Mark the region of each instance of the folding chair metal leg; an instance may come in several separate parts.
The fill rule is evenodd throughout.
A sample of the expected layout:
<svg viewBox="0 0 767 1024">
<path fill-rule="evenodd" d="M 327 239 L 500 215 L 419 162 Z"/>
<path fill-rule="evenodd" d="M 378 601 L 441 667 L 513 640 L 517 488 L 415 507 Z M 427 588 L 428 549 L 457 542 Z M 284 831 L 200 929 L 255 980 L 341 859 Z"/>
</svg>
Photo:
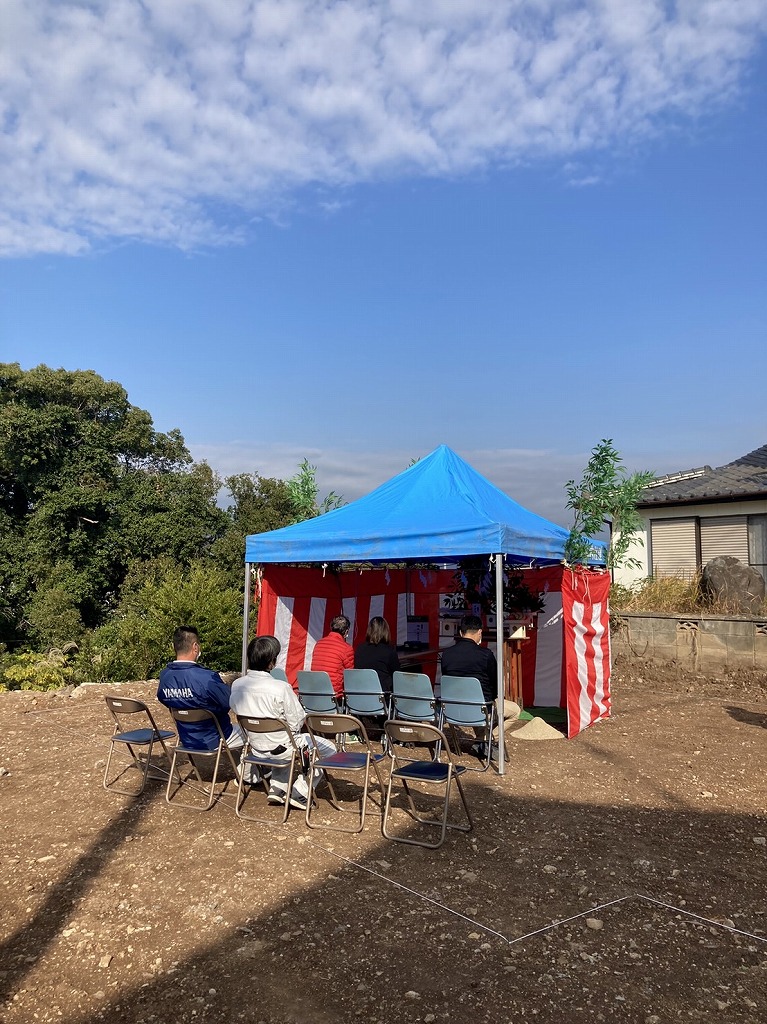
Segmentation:
<svg viewBox="0 0 767 1024">
<path fill-rule="evenodd" d="M 141 757 L 141 746 L 134 750 L 135 744 L 123 742 L 131 758 L 131 763 L 125 765 L 112 782 L 108 781 L 111 764 L 117 742 L 122 742 L 114 739 L 110 742 L 110 747 L 105 768 L 102 785 L 105 790 L 128 796 L 137 797 L 143 793 L 152 768 L 159 772 L 163 771 L 157 766 L 151 764 L 152 753 L 156 743 L 161 745 L 169 765 L 171 761 L 171 756 L 162 737 L 158 736 L 150 740 L 145 757 Z M 141 786 L 137 789 L 124 789 L 116 785 L 117 781 L 130 769 L 135 767 L 141 774 Z M 153 775 L 153 779 L 164 779 L 166 773 L 162 772 L 162 775 Z"/>
<path fill-rule="evenodd" d="M 465 771 L 480 772 L 486 772 L 489 768 L 492 760 L 493 734 L 495 726 L 495 716 L 494 709 L 486 719 L 485 732 L 486 737 L 485 744 L 486 748 L 481 767 L 477 768 L 469 765 L 462 765 Z M 462 751 L 455 723 L 448 721 L 447 723 L 450 728 L 450 735 L 456 745 L 455 752 L 460 755 Z"/>
<path fill-rule="evenodd" d="M 308 827 L 313 829 L 320 827 L 324 829 L 339 831 L 354 834 L 361 832 L 364 827 L 368 802 L 370 773 L 371 765 L 375 772 L 378 783 L 382 801 L 385 789 L 377 762 L 369 760 L 365 769 L 358 824 L 353 828 L 347 828 L 340 825 L 326 824 L 319 826 L 311 820 L 312 802 L 311 795 L 311 786 L 305 814 L 305 820 Z M 330 803 L 335 810 L 343 814 L 350 814 L 355 812 L 342 806 L 337 799 L 331 778 L 326 772 L 324 779 L 330 793 Z M 383 806 L 377 813 L 383 813 Z M 313 762 L 310 777 L 314 769 Z"/>
<path fill-rule="evenodd" d="M 124 744 L 132 759 L 132 762 L 124 766 L 113 782 L 108 783 L 108 777 L 115 746 L 115 742 L 111 742 L 103 778 L 103 788 L 122 795 L 137 797 L 143 793 L 146 784 L 152 747 L 151 742 L 146 759 L 146 763 L 142 763 L 130 744 Z M 134 767 L 140 771 L 142 775 L 140 787 L 136 790 L 127 790 L 116 785 L 117 780 L 130 769 Z"/>
<path fill-rule="evenodd" d="M 284 808 L 281 820 L 275 817 L 269 818 L 243 813 L 242 808 L 247 798 L 242 796 L 244 785 L 244 771 L 240 772 L 240 775 L 236 797 L 236 805 L 235 809 L 237 817 L 244 820 L 267 824 L 285 824 L 288 818 L 290 807 L 290 798 L 296 774 L 296 762 L 294 757 L 290 764 Z M 264 788 L 265 793 L 268 798 L 269 784 L 262 774 L 260 780 Z"/>
<path fill-rule="evenodd" d="M 473 830 L 473 822 L 458 774 L 451 771 L 446 781 L 442 817 L 441 822 L 425 818 L 419 815 L 413 801 L 411 791 L 405 778 L 400 779 L 409 804 L 411 817 L 420 824 L 427 826 L 440 828 L 441 832 L 439 840 L 433 844 L 414 839 L 391 834 L 387 829 L 387 823 L 390 812 L 394 775 L 390 777 L 387 792 L 382 825 L 382 833 L 387 839 L 405 844 L 419 846 L 429 849 L 439 848 L 444 843 L 448 829 L 456 831 L 467 832 Z M 467 816 L 468 824 L 464 825 L 448 822 L 451 785 L 453 778 L 456 782 L 462 805 Z"/>
<path fill-rule="evenodd" d="M 191 753 L 174 749 L 171 764 L 171 771 L 166 789 L 165 800 L 169 805 L 193 811 L 201 812 L 209 810 L 217 798 L 222 794 L 229 782 L 227 778 L 221 791 L 217 792 L 216 787 L 223 749 L 226 753 L 233 770 L 236 775 L 237 768 L 229 748 L 220 744 L 216 750 L 213 770 L 209 790 L 205 785 L 193 758 L 198 757 L 212 756 L 213 752 L 196 751 Z M 178 753 L 188 758 L 193 773 L 200 785 L 203 793 L 208 798 L 205 806 L 199 806 L 190 802 L 181 802 L 177 799 L 171 800 L 171 786 L 174 780 L 174 772 L 177 768 Z M 175 793 L 180 792 L 185 785 L 189 785 L 188 778 L 183 780 L 179 769 L 178 776 L 179 781 Z"/>
</svg>

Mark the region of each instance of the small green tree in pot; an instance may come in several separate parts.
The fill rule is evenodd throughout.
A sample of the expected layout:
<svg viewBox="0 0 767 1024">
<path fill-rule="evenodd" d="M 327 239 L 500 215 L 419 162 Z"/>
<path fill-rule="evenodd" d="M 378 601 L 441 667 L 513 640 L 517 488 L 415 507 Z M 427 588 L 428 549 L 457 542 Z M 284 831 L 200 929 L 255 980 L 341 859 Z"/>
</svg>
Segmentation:
<svg viewBox="0 0 767 1024">
<path fill-rule="evenodd" d="M 593 556 L 593 537 L 602 530 L 607 520 L 612 526 L 607 555 L 607 568 L 611 569 L 624 564 L 628 567 L 639 567 L 638 559 L 626 557 L 632 539 L 643 543 L 640 537 L 633 537 L 643 524 L 637 506 L 642 490 L 655 478 L 655 474 L 648 471 L 629 474 L 620 464 L 623 460 L 610 439 L 602 439 L 592 450 L 590 459 L 580 482 L 568 481 L 565 487 L 568 498 L 567 507 L 574 511 L 574 521 L 565 548 L 565 560 L 571 564 L 587 564 Z"/>
</svg>

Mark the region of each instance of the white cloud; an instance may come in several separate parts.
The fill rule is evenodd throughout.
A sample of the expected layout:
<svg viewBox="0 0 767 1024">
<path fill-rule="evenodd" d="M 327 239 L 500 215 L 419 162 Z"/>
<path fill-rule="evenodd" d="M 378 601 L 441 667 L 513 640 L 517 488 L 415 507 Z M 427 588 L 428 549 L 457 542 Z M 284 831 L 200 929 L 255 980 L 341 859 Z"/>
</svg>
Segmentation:
<svg viewBox="0 0 767 1024">
<path fill-rule="evenodd" d="M 79 252 L 97 240 L 133 237 L 188 248 L 238 240 L 238 224 L 271 210 L 295 188 L 312 184 L 327 189 L 386 176 L 459 174 L 494 164 L 554 156 L 566 161 L 662 130 L 669 118 L 695 116 L 731 99 L 767 25 L 767 0 L 514 0 L 162 0 L 0 0 L 3 12 L 0 73 L 0 253 Z"/>
<path fill-rule="evenodd" d="M 331 490 L 341 495 L 347 503 L 363 496 L 409 466 L 413 458 L 429 455 L 429 451 L 378 449 L 371 451 L 351 451 L 344 449 L 308 449 L 293 445 L 254 445 L 248 442 L 233 442 L 228 444 L 190 443 L 189 448 L 196 460 L 205 460 L 223 477 L 234 474 L 256 472 L 263 476 L 287 479 L 295 474 L 303 457 L 317 467 L 317 479 L 321 498 Z M 569 514 L 565 510 L 564 483 L 571 478 L 579 479 L 588 459 L 588 453 L 559 454 L 549 450 L 523 449 L 459 449 L 458 454 L 520 505 L 563 525 L 569 525 Z"/>
<path fill-rule="evenodd" d="M 220 476 L 255 472 L 263 476 L 287 479 L 293 476 L 304 458 L 316 467 L 320 498 L 333 491 L 347 502 L 356 500 L 407 468 L 413 459 L 429 455 L 429 450 L 393 449 L 385 445 L 372 450 L 314 449 L 294 444 L 254 444 L 250 442 L 234 441 L 230 443 L 188 443 L 195 461 L 206 460 Z M 565 485 L 569 479 L 580 480 L 592 453 L 540 449 L 488 448 L 484 449 L 456 449 L 458 455 L 520 505 L 568 529 L 572 523 L 572 512 L 566 509 Z M 659 475 L 708 464 L 720 466 L 743 454 L 730 450 L 710 451 L 704 456 L 697 450 L 682 447 L 674 453 L 624 450 L 622 466 L 627 473 L 650 471 Z"/>
</svg>

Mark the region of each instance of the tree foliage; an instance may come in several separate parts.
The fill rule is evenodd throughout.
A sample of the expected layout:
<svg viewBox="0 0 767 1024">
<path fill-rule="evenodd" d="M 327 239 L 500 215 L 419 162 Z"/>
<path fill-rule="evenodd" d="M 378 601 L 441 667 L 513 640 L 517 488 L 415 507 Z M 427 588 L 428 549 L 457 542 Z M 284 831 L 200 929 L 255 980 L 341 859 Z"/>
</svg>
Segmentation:
<svg viewBox="0 0 767 1024">
<path fill-rule="evenodd" d="M 298 522 L 306 520 L 336 509 L 343 505 L 343 498 L 332 491 L 320 502 L 318 497 L 319 489 L 316 479 L 317 467 L 309 463 L 308 459 L 304 458 L 300 464 L 298 471 L 287 483 L 293 505 L 293 522 Z"/>
<path fill-rule="evenodd" d="M 149 413 L 131 404 L 123 387 L 89 370 L 68 371 L 41 366 L 25 371 L 16 363 L 0 364 L 0 650 L 11 649 L 3 658 L 18 685 L 23 685 L 37 673 L 41 680 L 64 680 L 74 671 L 82 678 L 109 679 L 143 678 L 156 673 L 172 654 L 169 638 L 181 622 L 197 626 L 203 641 L 206 661 L 222 670 L 239 665 L 241 644 L 241 589 L 246 535 L 276 529 L 337 507 L 342 501 L 335 493 L 319 501 L 315 467 L 304 459 L 294 477 L 286 481 L 246 473 L 228 477 L 224 483 L 231 498 L 228 508 L 218 506 L 222 482 L 205 462 L 193 463 L 180 431 L 156 432 Z M 73 665 L 57 661 L 51 653 L 73 644 L 79 648 Z"/>
<path fill-rule="evenodd" d="M 241 583 L 244 567 L 245 539 L 247 535 L 277 529 L 291 524 L 296 521 L 294 500 L 286 481 L 261 476 L 257 473 L 243 473 L 226 478 L 225 487 L 231 499 L 226 511 L 227 519 L 226 530 L 213 545 L 212 554 L 215 564 L 229 572 L 233 583 Z"/>
<path fill-rule="evenodd" d="M 622 459 L 610 439 L 603 439 L 592 449 L 591 457 L 579 484 L 570 479 L 565 486 L 568 498 L 567 507 L 574 511 L 574 521 L 565 549 L 566 560 L 572 564 L 586 564 L 593 556 L 593 538 L 603 530 L 606 520 L 612 526 L 607 558 L 608 569 L 625 563 L 628 567 L 638 564 L 636 559 L 625 559 L 634 534 L 642 523 L 636 506 L 642 491 L 654 478 L 653 472 L 640 472 L 629 475 L 621 465 Z"/>
<path fill-rule="evenodd" d="M 233 586 L 227 572 L 208 563 L 198 562 L 185 569 L 165 558 L 150 564 L 139 565 L 126 583 L 122 600 L 109 622 L 93 632 L 82 646 L 77 662 L 78 673 L 95 681 L 155 678 L 165 664 L 174 657 L 171 640 L 174 629 L 181 624 L 192 624 L 198 629 L 203 650 L 202 661 L 222 671 L 238 668 L 241 660 L 242 592 L 240 587 Z"/>
<path fill-rule="evenodd" d="M 149 414 L 131 404 L 123 387 L 90 371 L 69 371 L 41 366 L 24 372 L 17 363 L 0 366 L 0 641 L 56 644 L 104 621 L 117 602 L 121 585 L 134 561 L 168 555 L 185 565 L 209 551 L 227 520 L 215 502 L 220 482 L 205 463 L 193 466 L 180 432 L 157 433 Z"/>
</svg>

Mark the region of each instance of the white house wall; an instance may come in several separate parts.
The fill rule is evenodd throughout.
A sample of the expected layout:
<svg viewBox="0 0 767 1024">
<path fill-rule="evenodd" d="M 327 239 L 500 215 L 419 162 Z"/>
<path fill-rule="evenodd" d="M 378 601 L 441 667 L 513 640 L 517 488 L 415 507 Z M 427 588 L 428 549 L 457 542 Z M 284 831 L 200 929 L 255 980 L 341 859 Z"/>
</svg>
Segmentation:
<svg viewBox="0 0 767 1024">
<path fill-rule="evenodd" d="M 649 524 L 651 519 L 679 519 L 698 518 L 702 519 L 726 516 L 767 514 L 767 500 L 713 503 L 693 505 L 667 506 L 659 506 L 650 510 L 641 510 L 643 529 L 633 536 L 642 540 L 632 539 L 626 558 L 636 558 L 641 566 L 635 569 L 622 566 L 613 571 L 613 580 L 625 586 L 629 586 L 648 577 L 651 573 L 648 566 L 649 548 Z"/>
</svg>

